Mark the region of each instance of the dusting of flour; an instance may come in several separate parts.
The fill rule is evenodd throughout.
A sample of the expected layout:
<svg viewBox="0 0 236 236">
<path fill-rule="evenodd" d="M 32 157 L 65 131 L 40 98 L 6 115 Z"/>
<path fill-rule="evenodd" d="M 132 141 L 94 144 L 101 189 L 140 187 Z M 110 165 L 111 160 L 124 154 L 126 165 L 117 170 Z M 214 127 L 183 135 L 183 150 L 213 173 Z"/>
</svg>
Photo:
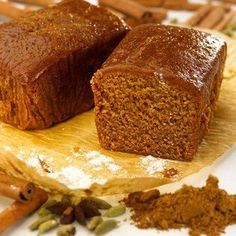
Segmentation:
<svg viewBox="0 0 236 236">
<path fill-rule="evenodd" d="M 141 157 L 140 160 L 140 166 L 145 169 L 145 170 L 147 174 L 152 175 L 158 172 L 160 172 L 164 171 L 167 163 L 166 160 L 154 157 L 150 155 L 149 156 Z"/>
<path fill-rule="evenodd" d="M 88 160 L 88 165 L 94 168 L 96 169 L 94 170 L 102 170 L 103 167 L 105 167 L 110 171 L 113 173 L 115 173 L 120 170 L 121 170 L 121 167 L 114 163 L 113 159 L 100 153 L 96 151 L 90 151 L 86 153 L 85 152 L 85 156 Z"/>
</svg>

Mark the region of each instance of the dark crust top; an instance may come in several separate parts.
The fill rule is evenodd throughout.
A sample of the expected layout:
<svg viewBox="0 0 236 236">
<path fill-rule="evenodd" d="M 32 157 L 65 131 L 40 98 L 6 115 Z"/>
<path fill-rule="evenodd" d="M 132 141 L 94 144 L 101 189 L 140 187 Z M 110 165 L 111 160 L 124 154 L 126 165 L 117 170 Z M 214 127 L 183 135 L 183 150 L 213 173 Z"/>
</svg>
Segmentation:
<svg viewBox="0 0 236 236">
<path fill-rule="evenodd" d="M 130 72 L 136 70 L 140 73 L 150 73 L 158 77 L 157 78 L 165 80 L 176 85 L 181 85 L 181 88 L 186 87 L 191 89 L 196 95 L 208 93 L 207 89 L 215 75 L 219 69 L 219 64 L 224 63 L 226 55 L 226 43 L 221 39 L 210 34 L 196 30 L 187 28 L 161 25 L 146 24 L 148 25 L 137 26 L 133 31 L 128 33 L 108 59 L 103 66 L 103 72 L 125 70 Z"/>
<path fill-rule="evenodd" d="M 79 52 L 81 56 L 87 49 L 96 48 L 126 32 L 128 28 L 124 22 L 105 9 L 90 4 L 81 0 L 67 0 L 56 5 L 45 9 L 29 13 L 8 23 L 0 25 L 0 66 L 1 70 L 16 76 L 20 82 L 30 82 L 37 78 L 51 65 L 61 58 L 68 56 L 74 52 Z"/>
</svg>

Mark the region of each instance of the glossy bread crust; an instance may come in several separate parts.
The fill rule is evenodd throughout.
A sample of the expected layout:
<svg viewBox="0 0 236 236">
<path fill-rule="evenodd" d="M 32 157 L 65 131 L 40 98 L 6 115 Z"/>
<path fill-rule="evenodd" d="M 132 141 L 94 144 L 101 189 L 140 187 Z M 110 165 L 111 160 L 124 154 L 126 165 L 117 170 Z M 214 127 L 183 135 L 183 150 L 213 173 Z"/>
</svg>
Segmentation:
<svg viewBox="0 0 236 236">
<path fill-rule="evenodd" d="M 105 9 L 94 6 L 82 0 L 67 0 L 48 8 L 34 12 L 29 13 L 8 23 L 2 24 L 0 28 L 0 113 L 0 119 L 21 129 L 44 129 L 89 109 L 93 106 L 93 95 L 90 86 L 90 80 L 93 74 L 101 65 L 123 37 L 129 29 L 120 19 L 109 12 Z"/>
<path fill-rule="evenodd" d="M 227 48 L 224 40 L 207 33 L 192 29 L 180 27 L 148 24 L 136 27 L 135 30 L 131 31 L 119 45 L 104 64 L 102 69 L 107 69 L 111 67 L 120 66 L 125 67 L 128 69 L 132 66 L 140 69 L 145 72 L 153 73 L 153 75 L 163 77 L 164 80 L 173 85 L 180 86 L 181 89 L 190 89 L 192 94 L 202 96 L 206 98 L 206 100 L 209 95 L 210 84 L 218 70 L 218 67 L 221 60 L 226 58 L 226 52 Z"/>
</svg>

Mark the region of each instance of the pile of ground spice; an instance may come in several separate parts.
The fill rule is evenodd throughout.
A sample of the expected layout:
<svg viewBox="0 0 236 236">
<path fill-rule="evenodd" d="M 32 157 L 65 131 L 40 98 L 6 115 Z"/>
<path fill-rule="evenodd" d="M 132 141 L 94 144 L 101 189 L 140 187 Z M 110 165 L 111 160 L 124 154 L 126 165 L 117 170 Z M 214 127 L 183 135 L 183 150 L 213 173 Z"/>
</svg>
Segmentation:
<svg viewBox="0 0 236 236">
<path fill-rule="evenodd" d="M 179 190 L 174 193 L 160 195 L 159 190 L 153 190 L 146 192 L 136 192 L 131 194 L 123 200 L 127 206 L 131 208 L 132 214 L 131 218 L 139 228 L 156 228 L 161 230 L 178 229 L 185 227 L 190 229 L 189 234 L 192 236 L 198 236 L 202 234 L 210 236 L 217 236 L 224 232 L 225 226 L 236 223 L 236 195 L 230 195 L 225 191 L 218 188 L 218 178 L 211 176 L 209 176 L 205 187 L 199 188 L 185 185 Z"/>
</svg>

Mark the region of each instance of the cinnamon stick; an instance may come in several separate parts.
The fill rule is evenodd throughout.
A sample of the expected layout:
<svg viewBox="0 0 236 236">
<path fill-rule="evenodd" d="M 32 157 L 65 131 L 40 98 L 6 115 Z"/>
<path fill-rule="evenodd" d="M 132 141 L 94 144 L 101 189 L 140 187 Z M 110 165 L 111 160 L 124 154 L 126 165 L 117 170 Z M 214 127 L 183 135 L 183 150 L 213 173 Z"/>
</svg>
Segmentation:
<svg viewBox="0 0 236 236">
<path fill-rule="evenodd" d="M 215 8 L 211 10 L 207 16 L 198 24 L 198 27 L 205 28 L 207 28 L 212 29 L 215 25 L 219 23 L 222 18 L 223 18 L 225 13 L 225 9 L 224 8 L 220 6 L 216 6 Z"/>
<path fill-rule="evenodd" d="M 235 15 L 235 10 L 232 9 L 229 13 L 227 13 L 225 17 L 224 17 L 222 21 L 221 21 L 214 27 L 212 28 L 219 31 L 220 31 L 226 28 L 228 24 L 232 21 L 236 14 Z"/>
<path fill-rule="evenodd" d="M 183 7 L 184 10 L 191 11 L 195 11 L 199 9 L 203 6 L 204 6 L 204 4 L 198 3 L 186 3 Z"/>
<path fill-rule="evenodd" d="M 33 183 L 32 183 L 6 175 L 2 173 L 0 173 L 0 195 L 2 195 L 16 200 L 20 202 L 25 203 L 29 202 L 32 198 L 34 194 L 35 190 Z"/>
<path fill-rule="evenodd" d="M 186 0 L 135 0 L 135 2 L 139 3 L 147 7 L 162 7 L 167 9 L 178 10 L 185 10 L 194 11 L 198 9 L 204 5 L 201 3 L 193 3 Z"/>
<path fill-rule="evenodd" d="M 165 9 L 157 8 L 151 8 L 145 7 L 133 1 L 129 0 L 130 1 L 124 0 L 100 0 L 99 3 L 99 4 L 116 10 L 119 11 L 124 14 L 136 18 L 134 19 L 151 18 L 158 21 L 165 19 L 167 15 L 167 11 Z"/>
<path fill-rule="evenodd" d="M 150 7 L 158 7 L 162 6 L 162 5 L 164 1 L 165 0 L 136 0 L 134 1 L 145 6 Z"/>
<path fill-rule="evenodd" d="M 182 7 L 189 2 L 186 0 L 165 0 L 162 5 L 164 8 L 171 9 L 175 9 L 179 10 L 184 8 Z"/>
<path fill-rule="evenodd" d="M 123 19 L 127 18 L 126 17 L 126 15 L 121 13 L 121 12 L 115 10 L 110 8 L 106 8 L 115 15 Z"/>
<path fill-rule="evenodd" d="M 36 189 L 35 194 L 32 200 L 27 204 L 25 204 L 15 201 L 11 206 L 0 213 L 0 234 L 6 230 L 14 224 L 19 220 L 22 219 L 30 214 L 39 208 L 42 204 L 46 202 L 48 198 L 48 196 L 46 192 L 40 189 Z"/>
<path fill-rule="evenodd" d="M 163 9 L 159 9 L 155 8 L 151 9 L 150 7 L 150 9 L 146 9 L 146 10 L 143 14 L 140 20 L 144 23 L 161 23 L 161 21 L 165 19 L 167 16 L 167 11 Z"/>
<path fill-rule="evenodd" d="M 127 24 L 132 28 L 133 28 L 143 23 L 138 20 L 132 17 L 127 17 L 124 19 Z"/>
<path fill-rule="evenodd" d="M 190 26 L 195 26 L 210 12 L 213 8 L 214 7 L 210 4 L 207 4 L 198 9 L 195 14 L 187 20 L 186 24 Z"/>
<path fill-rule="evenodd" d="M 14 18 L 19 16 L 30 10 L 31 9 L 20 9 L 16 7 L 10 3 L 8 2 L 4 2 L 0 1 L 0 14 L 7 17 Z"/>
<path fill-rule="evenodd" d="M 197 3 L 192 3 L 187 0 L 164 0 L 162 5 L 160 6 L 167 9 L 178 10 L 185 10 L 194 11 L 198 9 L 204 5 L 205 4 Z"/>
<path fill-rule="evenodd" d="M 8 1 L 21 3 L 33 5 L 38 6 L 45 7 L 50 5 L 55 3 L 51 0 L 8 0 Z"/>
</svg>

